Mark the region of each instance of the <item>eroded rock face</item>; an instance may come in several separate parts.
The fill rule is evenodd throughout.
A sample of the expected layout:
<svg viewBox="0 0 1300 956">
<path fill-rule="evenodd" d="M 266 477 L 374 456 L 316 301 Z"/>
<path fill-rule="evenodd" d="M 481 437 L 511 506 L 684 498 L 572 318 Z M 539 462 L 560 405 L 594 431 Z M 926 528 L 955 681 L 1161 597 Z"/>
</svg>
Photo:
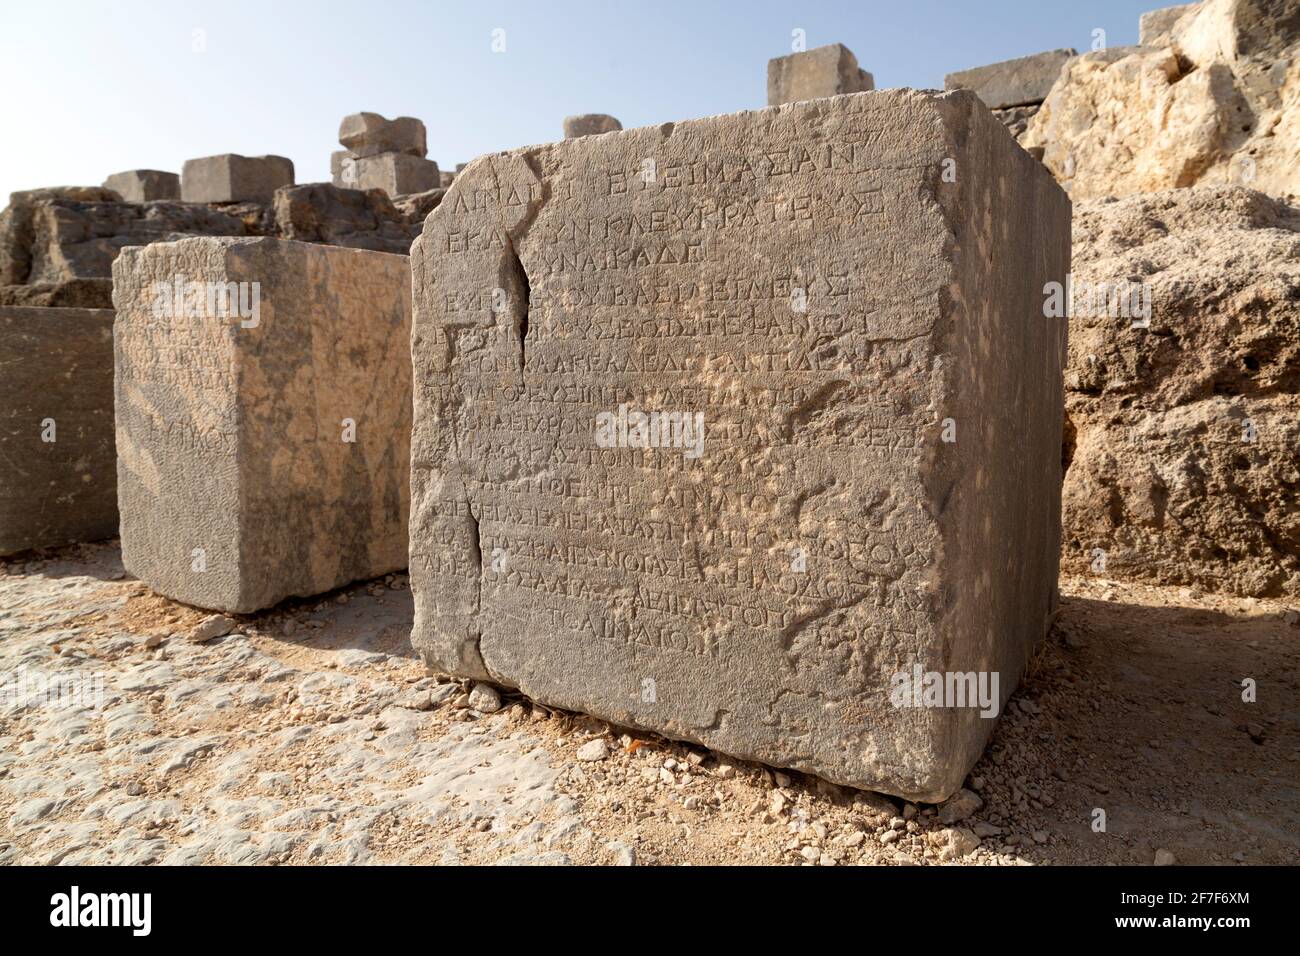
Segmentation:
<svg viewBox="0 0 1300 956">
<path fill-rule="evenodd" d="M 436 668 L 519 687 L 535 699 L 873 790 L 937 801 L 959 787 L 994 723 L 969 707 L 913 708 L 898 684 L 919 670 L 999 674 L 996 698 L 1008 696 L 1054 605 L 1059 532 L 1061 392 L 1065 323 L 1041 318 L 1042 284 L 1066 277 L 1070 205 L 1059 188 L 970 93 L 892 92 L 827 99 L 575 140 L 480 158 L 459 175 L 411 250 L 415 297 L 411 576 L 417 611 L 412 642 Z M 940 175 L 951 157 L 961 171 L 954 183 Z"/>
<path fill-rule="evenodd" d="M 160 593 L 196 606 L 230 612 L 252 612 L 293 595 L 310 595 L 402 568 L 406 562 L 410 411 L 410 289 L 408 260 L 401 256 L 276 239 L 203 239 L 126 249 L 113 265 L 117 317 L 114 336 L 118 480 L 123 560 L 128 569 Z"/>
<path fill-rule="evenodd" d="M 113 537 L 117 532 L 117 515 L 112 386 L 112 314 L 110 310 L 0 307 L 0 482 L 0 555 L 31 549 Z"/>
<path fill-rule="evenodd" d="M 1226 187 L 1183 190 L 1075 206 L 1074 273 L 1076 283 L 1148 282 L 1151 327 L 1134 329 L 1132 317 L 1077 307 L 1071 322 L 1066 406 L 1074 442 L 1064 490 L 1064 565 L 1072 570 L 1258 596 L 1300 595 L 1300 418 L 1300 209 L 1248 189 Z"/>
<path fill-rule="evenodd" d="M 280 188 L 271 204 L 238 203 L 124 202 L 116 192 L 98 187 L 61 187 L 13 194 L 10 206 L 0 213 L 0 305 L 21 305 L 98 308 L 111 308 L 111 264 L 123 247 L 197 236 L 277 237 L 406 254 L 426 215 L 442 194 L 442 189 L 413 195 L 395 204 L 380 192 L 337 188 L 327 183 Z"/>
<path fill-rule="evenodd" d="M 330 184 L 321 183 L 285 188 L 277 192 L 273 206 L 275 232 L 284 238 L 408 255 L 410 245 L 420 229 L 419 222 L 404 215 L 381 190 L 342 189 Z"/>
<path fill-rule="evenodd" d="M 1021 139 L 1023 146 L 1043 149 L 1043 160 L 1075 200 L 1126 195 L 1199 185 L 1240 184 L 1279 196 L 1300 194 L 1300 54 L 1300 8 L 1291 0 L 1208 0 L 1151 27 L 1147 40 L 1161 45 L 1113 49 L 1089 53 L 1070 61 Z"/>
<path fill-rule="evenodd" d="M 142 204 L 125 202 L 110 190 L 61 189 L 14 193 L 9 207 L 0 213 L 0 303 L 102 308 L 111 307 L 111 264 L 123 247 L 199 235 L 247 236 L 265 232 L 264 209 L 259 206 L 229 206 L 219 210 L 197 204 L 162 202 Z"/>
<path fill-rule="evenodd" d="M 58 283 L 72 279 L 110 276 L 112 262 L 124 247 L 178 239 L 190 236 L 247 236 L 262 228 L 262 210 L 258 206 L 253 212 L 253 224 L 240 215 L 198 204 L 163 202 L 144 204 L 113 202 L 81 202 L 65 199 L 51 199 L 35 203 L 30 210 L 31 237 L 29 270 L 24 278 L 16 280 L 34 283 Z"/>
<path fill-rule="evenodd" d="M 430 212 L 437 207 L 447 192 L 446 187 L 403 196 L 394 201 L 394 205 L 405 219 L 413 228 L 413 238 L 420 233 L 424 221 Z"/>
</svg>

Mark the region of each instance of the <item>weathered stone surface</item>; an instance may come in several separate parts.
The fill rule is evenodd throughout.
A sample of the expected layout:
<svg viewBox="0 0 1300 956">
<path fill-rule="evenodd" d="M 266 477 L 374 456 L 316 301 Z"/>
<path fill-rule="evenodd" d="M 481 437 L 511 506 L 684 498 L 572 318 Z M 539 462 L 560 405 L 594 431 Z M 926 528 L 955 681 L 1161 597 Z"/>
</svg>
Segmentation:
<svg viewBox="0 0 1300 956">
<path fill-rule="evenodd" d="M 1069 202 L 1044 169 L 1019 148 L 972 93 L 923 94 L 905 90 L 808 102 L 482 156 L 457 178 L 412 248 L 416 382 L 412 461 L 411 581 L 417 609 L 412 641 L 435 668 L 520 688 L 535 699 L 705 744 L 725 753 L 810 771 L 837 782 L 933 801 L 950 795 L 979 755 L 994 723 L 970 708 L 893 707 L 897 675 L 926 671 L 997 672 L 1005 700 L 1056 603 L 1065 322 L 1042 317 L 1043 284 L 1064 280 L 1069 260 Z M 673 413 L 696 429 L 650 448 L 620 441 L 619 411 Z M 951 159 L 960 171 L 953 183 L 941 174 Z"/>
<path fill-rule="evenodd" d="M 1057 49 L 948 74 L 945 78 L 945 89 L 969 89 L 974 91 L 986 105 L 994 110 L 1041 103 L 1047 96 L 1066 62 L 1078 53 L 1072 49 Z"/>
<path fill-rule="evenodd" d="M 1300 6 L 1290 0 L 1204 0 L 1177 21 L 1170 30 L 1170 45 L 1195 65 L 1216 61 L 1231 62 L 1240 68 L 1250 61 L 1267 64 L 1296 53 L 1295 46 L 1300 39 Z"/>
<path fill-rule="evenodd" d="M 332 151 L 330 159 L 331 179 L 333 185 L 345 188 L 353 188 L 344 179 L 345 169 L 349 170 L 347 174 L 351 179 L 355 179 L 355 175 L 351 171 L 351 161 L 355 159 L 354 155 L 347 150 Z"/>
<path fill-rule="evenodd" d="M 993 110 L 995 117 L 1006 127 L 1013 137 L 1019 138 L 1026 130 L 1030 119 L 1038 112 L 1039 105 L 1032 105 Z"/>
<path fill-rule="evenodd" d="M 193 239 L 124 250 L 114 265 L 117 450 L 124 565 L 158 592 L 196 606 L 229 612 L 249 612 L 293 595 L 309 595 L 405 566 L 410 414 L 410 289 L 408 259 L 381 253 L 265 238 L 261 239 Z M 167 289 L 190 282 L 188 303 L 205 303 L 203 289 L 242 282 L 239 313 L 226 318 L 202 304 L 199 315 L 180 318 Z"/>
<path fill-rule="evenodd" d="M 398 152 L 421 158 L 427 155 L 426 130 L 423 121 L 412 117 L 400 117 L 390 120 L 377 113 L 363 112 L 347 116 L 341 121 L 338 140 L 354 157 L 367 157 L 389 152 Z"/>
<path fill-rule="evenodd" d="M 55 186 L 12 192 L 9 197 L 11 206 L 23 205 L 51 199 L 63 199 L 81 202 L 123 202 L 122 196 L 111 188 L 100 186 Z"/>
<path fill-rule="evenodd" d="M 0 286 L 27 282 L 31 268 L 34 237 L 32 222 L 34 206 L 44 201 L 61 199 L 76 202 L 120 202 L 121 198 L 115 191 L 101 187 L 53 187 L 42 189 L 10 193 L 10 203 L 0 214 Z"/>
<path fill-rule="evenodd" d="M 1200 187 L 1077 205 L 1074 234 L 1076 299 L 1070 326 L 1070 358 L 1066 381 L 1069 465 L 1064 486 L 1064 565 L 1077 572 L 1257 596 L 1300 596 L 1300 419 L 1300 209 L 1251 190 L 1231 187 Z M 1149 326 L 1132 310 L 1103 308 L 1097 291 L 1105 282 L 1122 290 L 1144 282 Z"/>
<path fill-rule="evenodd" d="M 289 187 L 277 191 L 273 208 L 276 234 L 284 238 L 407 255 L 412 240 L 419 232 L 421 220 L 409 220 L 382 191 L 374 189 L 366 191 L 339 188 L 330 184 L 321 183 Z"/>
<path fill-rule="evenodd" d="M 412 239 L 419 235 L 423 224 L 429 213 L 439 205 L 448 190 L 441 188 L 419 193 L 411 194 L 397 198 L 393 203 L 408 224 L 413 225 Z"/>
<path fill-rule="evenodd" d="M 176 173 L 154 170 L 132 170 L 109 175 L 103 186 L 118 193 L 124 201 L 139 203 L 158 200 L 181 200 L 180 178 Z"/>
<path fill-rule="evenodd" d="M 112 310 L 0 307 L 0 482 L 0 554 L 112 537 L 117 534 L 117 511 L 112 389 Z"/>
<path fill-rule="evenodd" d="M 855 56 L 846 46 L 836 43 L 768 60 L 767 93 L 769 106 L 843 94 L 869 91 L 875 88 L 872 75 L 859 67 Z"/>
<path fill-rule="evenodd" d="M 222 154 L 185 161 L 182 168 L 181 181 L 182 199 L 187 202 L 198 203 L 254 202 L 269 203 L 277 188 L 294 184 L 294 169 L 292 161 L 284 157 L 271 155 L 256 157 L 247 157 L 235 154 Z"/>
<path fill-rule="evenodd" d="M 605 114 L 582 114 L 566 117 L 563 122 L 563 135 L 565 139 L 577 138 L 585 136 L 602 134 L 608 132 L 619 131 L 623 128 L 619 120 L 612 116 Z"/>
<path fill-rule="evenodd" d="M 446 189 L 450 187 L 454 181 L 455 173 L 443 170 L 440 170 L 440 188 Z"/>
<path fill-rule="evenodd" d="M 355 180 L 350 188 L 362 190 L 380 189 L 391 197 L 423 192 L 440 188 L 440 173 L 436 162 L 403 153 L 390 152 L 377 155 L 360 157 L 351 160 L 351 166 L 345 159 L 342 179 L 346 182 Z"/>
<path fill-rule="evenodd" d="M 112 278 L 78 278 L 56 283 L 13 284 L 0 286 L 0 306 L 16 306 L 87 309 L 112 309 Z"/>
<path fill-rule="evenodd" d="M 1272 0 L 1206 0 L 1182 16 L 1171 29 L 1167 46 L 1122 48 L 1086 54 L 1066 64 L 1060 78 L 1021 138 L 1023 146 L 1042 150 L 1044 162 L 1076 201 L 1200 185 L 1240 184 L 1281 197 L 1300 195 L 1300 164 L 1295 160 L 1300 137 L 1300 5 Z"/>
<path fill-rule="evenodd" d="M 11 205 L 0 216 L 0 284 L 61 284 L 75 279 L 111 277 L 111 263 L 123 247 L 199 235 L 248 235 L 261 229 L 262 208 L 246 209 L 232 206 L 217 210 L 198 204 L 157 202 L 146 205 L 123 202 L 106 189 L 95 198 L 86 200 L 55 195 L 30 198 L 32 194 L 15 194 Z"/>
<path fill-rule="evenodd" d="M 1139 20 L 1139 45 L 1144 46 L 1167 46 L 1173 29 L 1183 16 L 1196 8 L 1198 4 L 1183 4 L 1149 11 L 1141 14 Z"/>
</svg>

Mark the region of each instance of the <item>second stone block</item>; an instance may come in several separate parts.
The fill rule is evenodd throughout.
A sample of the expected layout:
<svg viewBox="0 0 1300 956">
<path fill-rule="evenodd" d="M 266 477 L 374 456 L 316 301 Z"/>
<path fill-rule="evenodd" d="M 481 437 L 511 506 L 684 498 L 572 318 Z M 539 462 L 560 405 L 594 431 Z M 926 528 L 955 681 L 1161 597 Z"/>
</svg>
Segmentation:
<svg viewBox="0 0 1300 956">
<path fill-rule="evenodd" d="M 128 570 L 160 593 L 196 606 L 230 612 L 251 612 L 292 596 L 308 596 L 406 566 L 409 441 L 411 410 L 409 265 L 405 256 L 274 239 L 195 238 L 125 249 L 114 263 L 116 432 L 123 560 Z"/>
</svg>

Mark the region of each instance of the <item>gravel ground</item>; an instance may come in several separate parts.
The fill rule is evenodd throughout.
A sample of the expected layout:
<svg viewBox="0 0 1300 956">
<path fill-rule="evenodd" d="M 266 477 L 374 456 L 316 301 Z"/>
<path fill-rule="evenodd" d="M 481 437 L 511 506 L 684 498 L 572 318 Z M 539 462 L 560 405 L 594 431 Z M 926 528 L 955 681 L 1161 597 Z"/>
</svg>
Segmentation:
<svg viewBox="0 0 1300 956">
<path fill-rule="evenodd" d="M 1276 603 L 1084 578 L 1064 579 L 1062 612 L 963 790 L 939 808 L 853 791 L 543 707 L 505 689 L 466 685 L 426 671 L 407 642 L 413 604 L 402 574 L 253 615 L 224 620 L 160 597 L 124 573 L 115 544 L 73 547 L 0 563 L 0 862 L 33 864 L 280 863 L 966 865 L 1156 863 L 1295 863 L 1300 861 L 1300 661 L 1295 611 Z M 1244 678 L 1255 681 L 1257 701 L 1242 701 Z"/>
</svg>

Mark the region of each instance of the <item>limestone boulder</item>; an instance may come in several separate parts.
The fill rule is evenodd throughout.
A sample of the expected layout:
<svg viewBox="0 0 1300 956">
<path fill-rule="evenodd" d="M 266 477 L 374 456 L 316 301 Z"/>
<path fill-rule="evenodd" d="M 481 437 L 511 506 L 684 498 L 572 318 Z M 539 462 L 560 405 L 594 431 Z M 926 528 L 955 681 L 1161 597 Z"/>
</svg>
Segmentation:
<svg viewBox="0 0 1300 956">
<path fill-rule="evenodd" d="M 413 237 L 418 236 L 426 218 L 440 203 L 446 195 L 447 188 L 440 188 L 418 193 L 410 194 L 399 197 L 394 201 L 394 205 L 407 223 L 413 226 Z"/>
<path fill-rule="evenodd" d="M 1300 208 L 1240 187 L 1201 187 L 1075 205 L 1074 239 L 1076 301 L 1097 284 L 1146 284 L 1150 309 L 1146 321 L 1094 302 L 1073 310 L 1066 381 L 1069 465 L 1064 485 L 1064 565 L 1073 571 L 1256 596 L 1300 596 L 1300 416 Z"/>
<path fill-rule="evenodd" d="M 32 198 L 18 194 L 0 217 L 0 284 L 59 284 L 75 279 L 111 277 L 111 264 L 123 247 L 198 235 L 245 236 L 263 229 L 263 209 L 214 209 L 198 204 L 163 202 L 140 204 L 101 197 L 86 200 L 56 196 Z"/>
<path fill-rule="evenodd" d="M 354 190 L 379 190 L 391 197 L 420 193 L 439 188 L 441 183 L 440 171 L 436 162 L 404 153 L 388 152 L 343 161 L 342 180 Z"/>
<path fill-rule="evenodd" d="M 1300 134 L 1300 7 L 1283 0 L 1207 0 L 1180 15 L 1162 38 L 1163 45 L 1096 51 L 1071 60 L 1021 138 L 1023 146 L 1042 151 L 1044 162 L 1075 200 L 1119 196 L 1199 185 L 1240 184 L 1278 196 L 1300 195 L 1300 164 L 1295 161 Z"/>
</svg>

